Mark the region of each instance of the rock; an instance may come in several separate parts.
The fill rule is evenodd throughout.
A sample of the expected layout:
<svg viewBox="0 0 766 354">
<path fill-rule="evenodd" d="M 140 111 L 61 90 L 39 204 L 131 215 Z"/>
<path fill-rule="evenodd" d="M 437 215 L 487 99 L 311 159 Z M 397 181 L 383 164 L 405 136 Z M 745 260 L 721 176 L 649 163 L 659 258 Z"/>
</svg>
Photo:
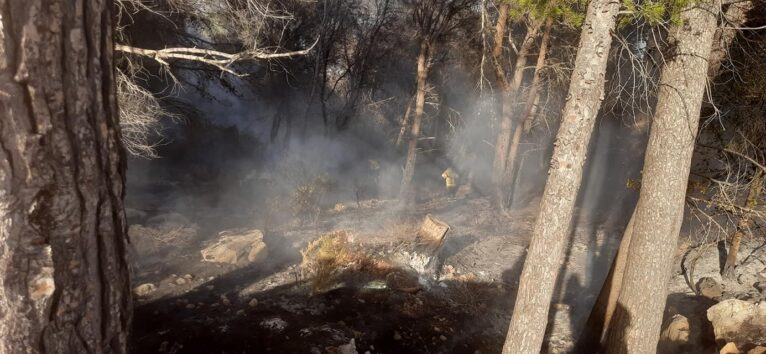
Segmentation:
<svg viewBox="0 0 766 354">
<path fill-rule="evenodd" d="M 175 280 L 175 284 L 179 285 L 183 285 L 187 283 L 187 280 L 183 278 L 178 278 Z"/>
<path fill-rule="evenodd" d="M 145 283 L 134 288 L 133 291 L 134 294 L 139 297 L 143 297 L 148 295 L 153 292 L 157 289 L 155 285 L 151 283 Z"/>
<path fill-rule="evenodd" d="M 666 340 L 674 342 L 680 342 L 684 343 L 688 342 L 689 338 L 690 327 L 688 319 L 684 316 L 678 314 L 673 316 L 671 321 L 667 328 L 663 330 L 660 337 L 660 341 Z"/>
<path fill-rule="evenodd" d="M 749 345 L 766 345 L 766 302 L 762 302 L 757 304 L 735 299 L 730 299 L 721 302 L 711 307 L 707 311 L 707 317 L 713 326 L 716 341 L 720 343 L 727 343 L 732 342 L 741 347 Z"/>
<path fill-rule="evenodd" d="M 749 354 L 766 354 L 766 347 L 762 346 L 758 346 L 756 347 L 751 349 L 746 353 Z"/>
<path fill-rule="evenodd" d="M 189 281 L 191 281 L 193 278 L 194 277 L 190 274 L 186 274 L 182 277 L 185 279 Z"/>
<path fill-rule="evenodd" d="M 250 300 L 248 304 L 251 307 L 256 307 L 258 304 L 258 300 L 254 298 Z"/>
<path fill-rule="evenodd" d="M 723 289 L 720 283 L 719 283 L 714 279 L 710 277 L 703 277 L 698 281 L 696 285 L 698 294 L 705 297 L 712 299 L 716 299 L 720 298 L 723 294 Z"/>
<path fill-rule="evenodd" d="M 261 327 L 277 333 L 282 332 L 288 325 L 286 321 L 285 321 L 280 318 L 276 317 L 261 321 L 260 324 Z"/>
<path fill-rule="evenodd" d="M 394 340 L 398 341 L 402 339 L 402 338 L 398 331 L 397 333 L 395 330 L 393 337 Z"/>
<path fill-rule="evenodd" d="M 351 341 L 347 344 L 342 345 L 338 347 L 336 352 L 339 354 L 358 354 L 355 344 L 355 340 L 351 338 Z"/>
<path fill-rule="evenodd" d="M 255 229 L 237 233 L 231 232 L 222 232 L 218 240 L 213 244 L 207 247 L 201 251 L 203 261 L 239 265 L 250 263 L 254 262 L 266 256 L 267 248 L 263 240 L 263 233 L 259 230 Z"/>
<path fill-rule="evenodd" d="M 731 342 L 729 343 L 728 343 L 721 349 L 719 353 L 722 354 L 739 354 L 741 353 L 738 349 L 735 343 Z"/>
</svg>

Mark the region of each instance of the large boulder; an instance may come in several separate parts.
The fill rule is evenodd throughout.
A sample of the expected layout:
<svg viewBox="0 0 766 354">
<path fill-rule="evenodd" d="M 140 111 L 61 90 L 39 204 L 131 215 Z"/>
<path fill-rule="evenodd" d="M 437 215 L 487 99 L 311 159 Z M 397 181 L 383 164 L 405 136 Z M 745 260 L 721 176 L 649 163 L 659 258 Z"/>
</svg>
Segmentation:
<svg viewBox="0 0 766 354">
<path fill-rule="evenodd" d="M 719 343 L 728 343 L 733 342 L 740 348 L 744 348 L 766 344 L 766 302 L 762 302 L 757 304 L 736 299 L 730 299 L 721 302 L 711 307 L 707 311 L 707 317 L 713 325 L 716 341 Z"/>
<path fill-rule="evenodd" d="M 237 265 L 241 265 L 254 262 L 265 257 L 267 252 L 267 247 L 263 240 L 263 233 L 259 230 L 253 229 L 251 230 L 225 231 L 220 233 L 218 240 L 201 251 L 202 259 L 207 262 L 223 263 Z"/>
</svg>

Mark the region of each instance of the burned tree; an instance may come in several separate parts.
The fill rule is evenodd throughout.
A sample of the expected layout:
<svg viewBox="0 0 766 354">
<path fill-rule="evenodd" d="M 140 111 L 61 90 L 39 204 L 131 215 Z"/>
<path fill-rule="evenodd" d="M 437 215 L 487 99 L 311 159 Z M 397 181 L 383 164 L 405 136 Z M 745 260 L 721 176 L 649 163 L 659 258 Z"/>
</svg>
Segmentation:
<svg viewBox="0 0 766 354">
<path fill-rule="evenodd" d="M 123 208 L 125 157 L 119 138 L 118 113 L 115 95 L 115 78 L 112 62 L 112 3 L 102 1 L 37 1 L 0 1 L 0 108 L 3 117 L 0 123 L 0 240 L 0 352 L 73 353 L 125 353 L 131 310 L 126 252 L 127 232 Z"/>
<path fill-rule="evenodd" d="M 399 195 L 399 200 L 406 203 L 414 197 L 412 189 L 412 185 L 417 157 L 418 141 L 420 137 L 420 133 L 425 104 L 427 80 L 432 58 L 440 41 L 457 26 L 456 18 L 473 4 L 473 0 L 428 0 L 407 2 L 410 8 L 412 20 L 416 28 L 419 45 L 417 60 L 416 85 L 416 92 L 414 114 L 409 136 L 406 159 Z"/>
</svg>

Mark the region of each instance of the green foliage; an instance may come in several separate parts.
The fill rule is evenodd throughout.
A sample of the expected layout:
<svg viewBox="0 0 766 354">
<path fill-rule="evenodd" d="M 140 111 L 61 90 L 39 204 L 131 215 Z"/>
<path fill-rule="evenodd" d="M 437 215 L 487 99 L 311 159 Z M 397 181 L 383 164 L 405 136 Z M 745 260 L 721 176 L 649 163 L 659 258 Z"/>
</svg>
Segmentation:
<svg viewBox="0 0 766 354">
<path fill-rule="evenodd" d="M 628 14 L 620 19 L 619 26 L 623 27 L 631 23 L 638 21 L 643 21 L 650 25 L 662 25 L 669 22 L 673 24 L 679 24 L 681 20 L 680 17 L 682 10 L 696 0 L 645 0 L 637 4 L 635 0 L 623 0 L 624 12 Z"/>
<path fill-rule="evenodd" d="M 531 18 L 536 19 L 543 20 L 551 16 L 560 21 L 572 26 L 577 27 L 581 26 L 585 16 L 585 10 L 589 0 L 505 0 L 503 1 L 511 4 L 509 15 L 512 19 L 519 19 L 528 14 Z"/>
</svg>

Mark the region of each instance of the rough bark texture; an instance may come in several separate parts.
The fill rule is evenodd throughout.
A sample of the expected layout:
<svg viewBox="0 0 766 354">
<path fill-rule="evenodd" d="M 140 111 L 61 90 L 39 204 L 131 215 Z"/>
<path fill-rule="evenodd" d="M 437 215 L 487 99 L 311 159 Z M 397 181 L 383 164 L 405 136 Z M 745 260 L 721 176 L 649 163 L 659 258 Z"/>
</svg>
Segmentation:
<svg viewBox="0 0 766 354">
<path fill-rule="evenodd" d="M 506 2 L 503 2 L 498 9 L 498 16 L 496 24 L 493 49 L 492 51 L 493 65 L 497 78 L 502 90 L 505 91 L 509 85 L 506 76 L 502 58 L 503 50 L 503 45 L 505 36 L 506 26 L 508 19 L 510 5 Z"/>
<path fill-rule="evenodd" d="M 620 3 L 612 0 L 593 0 L 589 4 L 581 35 L 580 42 L 567 100 L 554 147 L 550 170 L 523 270 L 509 331 L 502 353 L 536 353 L 540 351 L 547 322 L 550 303 L 568 235 L 576 199 L 580 188 L 584 162 L 597 114 L 603 100 L 605 71 L 612 39 L 611 35 Z"/>
<path fill-rule="evenodd" d="M 508 181 L 504 180 L 510 143 L 514 128 L 513 115 L 514 103 L 523 79 L 523 74 L 528 62 L 528 58 L 540 29 L 542 24 L 540 21 L 535 21 L 528 26 L 527 31 L 520 47 L 517 59 L 514 65 L 514 70 L 511 78 L 511 82 L 501 85 L 502 90 L 501 97 L 502 102 L 501 123 L 495 147 L 495 153 L 493 163 L 493 182 L 497 189 L 497 197 L 500 202 L 504 193 L 504 188 Z M 500 58 L 495 58 L 496 62 L 496 71 L 502 72 L 502 66 L 496 61 Z"/>
<path fill-rule="evenodd" d="M 509 185 L 513 185 L 516 171 L 515 166 L 520 142 L 522 134 L 531 116 L 531 111 L 537 96 L 541 72 L 544 65 L 553 22 L 553 18 L 547 18 L 539 50 L 535 67 L 535 74 L 527 95 L 523 113 L 519 117 L 518 123 L 511 140 L 505 168 L 504 178 Z"/>
<path fill-rule="evenodd" d="M 0 0 L 0 275 L 0 353 L 125 353 L 131 311 L 126 254 L 127 237 L 123 206 L 125 158 L 120 145 L 112 63 L 112 3 L 104 0 L 63 1 L 59 0 Z"/>
<path fill-rule="evenodd" d="M 420 135 L 420 130 L 424 108 L 426 91 L 426 87 L 430 57 L 430 44 L 423 39 L 418 56 L 417 65 L 417 89 L 415 103 L 415 109 L 408 145 L 406 162 L 399 194 L 399 201 L 405 203 L 409 203 L 414 196 L 412 189 L 412 182 L 414 175 L 417 156 L 417 146 Z"/>
<path fill-rule="evenodd" d="M 735 234 L 733 235 L 722 274 L 726 279 L 736 279 L 736 268 L 738 252 L 742 238 L 750 227 L 752 220 L 749 213 L 746 213 L 739 218 Z M 764 171 L 760 169 L 756 169 L 755 173 L 752 179 L 745 204 L 745 208 L 751 210 L 755 210 L 764 186 Z"/>
<path fill-rule="evenodd" d="M 672 50 L 666 56 L 666 61 L 660 81 L 658 99 L 646 153 L 640 195 L 635 214 L 634 225 L 622 287 L 606 343 L 608 353 L 655 353 L 661 328 L 669 273 L 683 218 L 685 197 L 704 91 L 707 83 L 708 61 L 716 28 L 716 20 L 720 6 L 719 0 L 697 2 L 681 12 L 681 24 L 671 27 L 668 40 Z"/>
<path fill-rule="evenodd" d="M 628 228 L 623 236 L 618 253 L 611 266 L 606 280 L 603 286 L 598 299 L 590 315 L 585 331 L 581 337 L 579 345 L 583 348 L 594 348 L 604 341 L 614 312 L 622 283 L 632 228 L 635 212 L 631 216 Z M 729 28 L 719 28 L 716 32 L 711 53 L 711 57 L 708 61 L 708 76 L 712 80 L 719 72 L 729 46 L 736 35 L 737 30 Z M 726 12 L 728 27 L 738 27 L 744 24 L 747 18 L 746 14 L 752 7 L 752 2 L 744 2 L 730 5 Z"/>
</svg>

